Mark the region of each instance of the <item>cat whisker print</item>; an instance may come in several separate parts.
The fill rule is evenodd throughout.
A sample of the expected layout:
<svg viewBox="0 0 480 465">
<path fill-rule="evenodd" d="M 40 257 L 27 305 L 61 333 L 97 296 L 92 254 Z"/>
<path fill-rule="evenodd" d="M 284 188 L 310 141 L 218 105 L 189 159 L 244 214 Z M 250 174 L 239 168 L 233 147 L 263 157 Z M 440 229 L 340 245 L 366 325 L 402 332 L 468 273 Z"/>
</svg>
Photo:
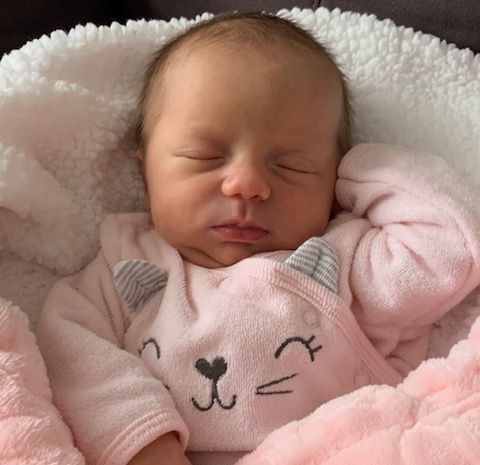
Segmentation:
<svg viewBox="0 0 480 465">
<path fill-rule="evenodd" d="M 294 373 L 293 375 L 287 376 L 281 378 L 262 385 L 257 387 L 256 390 L 256 395 L 268 395 L 285 394 L 289 394 L 293 392 L 292 390 L 280 390 L 264 391 L 264 389 L 272 387 L 282 383 L 295 377 L 299 374 L 298 373 Z"/>
</svg>

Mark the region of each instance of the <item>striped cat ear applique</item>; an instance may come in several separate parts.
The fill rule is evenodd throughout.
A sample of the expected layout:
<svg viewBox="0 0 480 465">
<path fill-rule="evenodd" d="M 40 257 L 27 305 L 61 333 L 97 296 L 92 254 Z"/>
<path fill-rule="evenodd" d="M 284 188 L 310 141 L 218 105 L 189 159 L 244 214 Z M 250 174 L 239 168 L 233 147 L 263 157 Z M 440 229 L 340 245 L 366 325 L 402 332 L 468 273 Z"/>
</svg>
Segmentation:
<svg viewBox="0 0 480 465">
<path fill-rule="evenodd" d="M 131 310 L 136 311 L 140 308 L 156 293 L 165 287 L 168 279 L 168 275 L 166 271 L 161 269 L 147 261 L 138 259 L 120 261 L 114 268 L 113 273 L 115 286 Z"/>
<path fill-rule="evenodd" d="M 336 251 L 323 239 L 319 237 L 313 237 L 302 244 L 284 263 L 310 277 L 334 293 L 338 293 L 338 283 L 339 265 Z"/>
</svg>

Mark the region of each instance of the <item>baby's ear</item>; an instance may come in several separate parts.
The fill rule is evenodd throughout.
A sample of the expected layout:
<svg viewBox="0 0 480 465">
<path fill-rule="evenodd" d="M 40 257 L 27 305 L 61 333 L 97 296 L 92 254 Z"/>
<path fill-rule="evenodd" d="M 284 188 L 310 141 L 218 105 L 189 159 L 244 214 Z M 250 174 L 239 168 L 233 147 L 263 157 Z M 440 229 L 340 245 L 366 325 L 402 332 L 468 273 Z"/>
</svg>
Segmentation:
<svg viewBox="0 0 480 465">
<path fill-rule="evenodd" d="M 143 149 L 138 147 L 135 151 L 135 156 L 137 163 L 139 169 L 143 179 L 145 185 L 146 187 L 145 168 L 145 154 Z"/>
<path fill-rule="evenodd" d="M 147 187 L 147 185 L 145 173 L 145 154 L 143 149 L 139 148 L 137 148 L 135 152 L 135 157 L 137 160 L 138 165 L 143 179 L 145 192 L 144 191 L 145 197 L 145 205 L 147 210 L 149 210 L 148 185 Z"/>
<path fill-rule="evenodd" d="M 144 163 L 145 157 L 144 150 L 140 148 L 137 148 L 135 152 L 135 158 L 137 159 L 139 166 L 143 173 L 144 167 Z"/>
</svg>

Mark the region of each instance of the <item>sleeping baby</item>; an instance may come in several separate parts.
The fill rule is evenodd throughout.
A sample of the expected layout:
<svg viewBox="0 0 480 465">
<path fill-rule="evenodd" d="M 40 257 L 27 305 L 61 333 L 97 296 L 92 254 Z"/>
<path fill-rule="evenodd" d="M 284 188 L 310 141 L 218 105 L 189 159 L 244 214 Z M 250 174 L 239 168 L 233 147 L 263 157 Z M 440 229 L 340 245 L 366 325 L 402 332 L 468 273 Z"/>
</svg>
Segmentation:
<svg viewBox="0 0 480 465">
<path fill-rule="evenodd" d="M 82 272 L 59 281 L 48 296 L 38 328 L 39 343 L 48 367 L 54 399 L 89 465 L 231 464 L 256 447 L 270 432 L 289 422 L 304 417 L 329 400 L 369 384 L 396 384 L 425 358 L 432 325 L 480 283 L 480 243 L 474 232 L 479 222 L 457 200 L 462 181 L 441 158 L 392 146 L 365 144 L 349 148 L 349 104 L 345 80 L 330 54 L 305 31 L 286 20 L 264 14 L 231 14 L 200 23 L 164 46 L 149 65 L 141 98 L 138 156 L 146 184 L 149 213 L 109 215 L 101 227 L 101 252 Z"/>
</svg>

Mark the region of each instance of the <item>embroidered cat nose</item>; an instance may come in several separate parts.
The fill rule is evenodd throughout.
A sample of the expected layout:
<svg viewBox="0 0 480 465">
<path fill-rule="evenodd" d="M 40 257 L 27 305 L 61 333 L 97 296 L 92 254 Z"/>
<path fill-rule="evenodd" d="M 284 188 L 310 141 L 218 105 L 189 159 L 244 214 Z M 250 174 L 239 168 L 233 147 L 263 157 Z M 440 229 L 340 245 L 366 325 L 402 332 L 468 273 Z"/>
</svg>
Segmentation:
<svg viewBox="0 0 480 465">
<path fill-rule="evenodd" d="M 227 363 L 223 357 L 215 357 L 211 363 L 203 358 L 198 359 L 195 364 L 195 368 L 205 377 L 211 380 L 216 381 L 227 372 Z"/>
<path fill-rule="evenodd" d="M 227 371 L 227 363 L 223 357 L 215 357 L 212 362 L 210 362 L 203 358 L 198 359 L 194 366 L 201 375 L 212 381 L 211 388 L 210 401 L 208 405 L 201 405 L 193 396 L 191 400 L 195 408 L 200 411 L 205 412 L 211 409 L 215 403 L 224 410 L 232 409 L 236 404 L 237 395 L 233 395 L 230 403 L 226 404 L 220 399 L 217 382 Z"/>
</svg>

